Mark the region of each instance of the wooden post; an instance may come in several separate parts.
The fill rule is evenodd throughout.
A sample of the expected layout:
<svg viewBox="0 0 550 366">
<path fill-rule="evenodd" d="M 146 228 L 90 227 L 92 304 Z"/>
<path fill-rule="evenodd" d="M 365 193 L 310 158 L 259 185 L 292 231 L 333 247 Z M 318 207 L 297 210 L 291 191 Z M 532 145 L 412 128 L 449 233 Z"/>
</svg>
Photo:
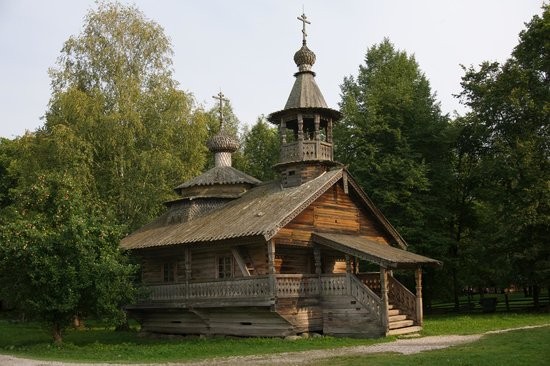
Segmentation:
<svg viewBox="0 0 550 366">
<path fill-rule="evenodd" d="M 189 297 L 189 282 L 191 278 L 191 253 L 190 249 L 187 245 L 184 250 L 185 252 L 185 259 L 184 263 L 185 269 L 185 298 L 188 299 Z"/>
<path fill-rule="evenodd" d="M 286 123 L 284 119 L 285 118 L 281 118 L 280 126 L 279 130 L 280 134 L 281 142 L 282 145 L 286 144 Z"/>
<path fill-rule="evenodd" d="M 316 160 L 321 158 L 320 131 L 320 116 L 319 114 L 315 114 L 314 119 L 314 130 L 315 150 L 315 156 Z"/>
<path fill-rule="evenodd" d="M 321 251 L 319 246 L 314 244 L 313 252 L 314 256 L 315 273 L 317 276 L 318 296 L 322 296 L 323 292 L 321 276 L 322 271 L 321 260 Z"/>
<path fill-rule="evenodd" d="M 348 294 L 351 295 L 351 264 L 350 257 L 347 253 L 345 256 L 346 268 L 346 283 Z"/>
<path fill-rule="evenodd" d="M 389 315 L 388 311 L 389 306 L 388 293 L 388 276 L 387 271 L 385 267 L 380 266 L 380 284 L 381 288 L 382 310 L 381 314 L 382 320 L 382 325 L 387 333 L 388 329 L 389 330 L 388 326 L 389 320 Z"/>
<path fill-rule="evenodd" d="M 351 273 L 351 259 L 349 255 L 347 254 L 345 255 L 346 269 L 346 273 Z"/>
<path fill-rule="evenodd" d="M 315 114 L 314 119 L 314 127 L 315 129 L 314 134 L 314 139 L 317 141 L 321 140 L 320 139 L 320 116 L 319 114 Z"/>
<path fill-rule="evenodd" d="M 333 135 L 332 122 L 332 118 L 329 118 L 327 126 L 327 141 L 328 143 L 332 143 L 333 141 Z"/>
<path fill-rule="evenodd" d="M 314 248 L 314 258 L 315 270 L 315 274 L 320 275 L 321 275 L 322 270 L 321 269 L 321 254 L 319 246 L 315 245 Z"/>
<path fill-rule="evenodd" d="M 298 114 L 297 123 L 297 140 L 302 140 L 304 139 L 303 130 L 303 118 L 302 114 Z"/>
<path fill-rule="evenodd" d="M 423 325 L 423 312 L 422 289 L 422 271 L 421 267 L 417 267 L 416 271 L 415 271 L 416 293 L 416 316 L 417 324 L 421 326 Z"/>
<path fill-rule="evenodd" d="M 276 299 L 276 279 L 275 274 L 276 276 L 275 265 L 275 243 L 273 239 L 272 239 L 268 241 L 267 242 L 268 265 L 269 280 L 270 282 L 270 287 L 272 295 L 272 299 Z"/>
<path fill-rule="evenodd" d="M 297 123 L 297 152 L 298 154 L 297 159 L 301 161 L 302 159 L 303 161 L 304 154 L 303 139 L 304 141 L 303 124 L 303 118 L 302 114 L 298 114 Z"/>
</svg>

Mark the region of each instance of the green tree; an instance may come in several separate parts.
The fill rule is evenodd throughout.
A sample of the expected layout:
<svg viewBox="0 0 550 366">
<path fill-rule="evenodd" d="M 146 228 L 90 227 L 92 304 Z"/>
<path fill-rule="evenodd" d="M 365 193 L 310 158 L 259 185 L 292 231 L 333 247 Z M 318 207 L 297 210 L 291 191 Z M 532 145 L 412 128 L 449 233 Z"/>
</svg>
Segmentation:
<svg viewBox="0 0 550 366">
<path fill-rule="evenodd" d="M 342 86 L 341 109 L 345 118 L 336 126 L 335 135 L 337 160 L 349 165 L 350 169 L 373 199 L 394 222 L 405 227 L 407 222 L 422 220 L 422 203 L 418 198 L 420 193 L 424 194 L 430 191 L 430 174 L 435 174 L 435 170 L 429 168 L 439 160 L 444 147 L 444 132 L 447 122 L 446 117 L 442 115 L 429 86 L 429 82 L 420 70 L 414 58 L 402 51 L 396 50 L 387 38 L 381 44 L 371 47 L 367 52 L 364 65 L 360 65 L 358 77 L 346 77 Z"/>
<path fill-rule="evenodd" d="M 450 238 L 448 228 L 448 210 L 446 196 L 450 179 L 450 152 L 451 136 L 448 131 L 448 117 L 442 114 L 428 81 L 413 57 L 398 49 L 386 38 L 383 42 L 368 49 L 364 64 L 360 65 L 358 75 L 346 77 L 341 87 L 342 95 L 340 106 L 344 118 L 335 128 L 336 158 L 345 164 L 377 205 L 397 228 L 416 251 L 445 260 L 449 257 Z M 440 276 L 435 277 L 429 272 L 427 285 L 441 279 L 441 288 L 448 288 L 448 277 Z M 431 289 L 429 286 L 425 288 L 426 298 L 429 303 Z"/>
<path fill-rule="evenodd" d="M 15 156 L 14 149 L 15 151 L 15 142 L 11 140 L 3 138 L 0 138 L 0 210 L 5 207 L 9 206 L 12 202 L 9 194 L 10 190 L 16 185 L 16 181 L 8 172 L 9 167 L 11 159 Z"/>
<path fill-rule="evenodd" d="M 263 181 L 268 181 L 275 178 L 275 173 L 273 166 L 279 161 L 279 149 L 280 143 L 277 129 L 268 124 L 264 116 L 260 116 L 255 124 L 249 130 L 245 130 L 242 137 L 242 150 L 243 158 L 245 163 L 242 169 L 249 174 Z"/>
<path fill-rule="evenodd" d="M 76 314 L 92 315 L 118 323 L 124 320 L 125 315 L 120 305 L 131 301 L 135 293 L 133 282 L 135 267 L 129 264 L 118 248 L 122 227 L 113 223 L 114 219 L 111 211 L 96 199 L 90 173 L 85 162 L 87 158 L 85 150 L 69 129 L 60 126 L 51 133 L 28 134 L 12 142 L 14 155 L 10 157 L 6 172 L 16 183 L 9 191 L 11 204 L 3 208 L 0 214 L 0 297 L 8 300 L 32 318 L 44 321 L 50 325 L 55 342 L 61 342 L 63 330 Z"/>
<path fill-rule="evenodd" d="M 510 59 L 501 65 L 495 62 L 484 62 L 477 71 L 472 67 L 466 70 L 462 83 L 463 89 L 461 96 L 464 103 L 472 109 L 468 117 L 470 127 L 481 130 L 481 142 L 484 147 L 481 162 L 485 176 L 485 193 L 481 199 L 482 203 L 487 206 L 486 215 L 491 224 L 491 234 L 486 236 L 486 242 L 494 258 L 498 258 L 500 264 L 507 263 L 509 270 L 500 276 L 516 283 L 534 286 L 535 304 L 538 300 L 539 287 L 550 283 L 550 252 L 548 246 L 550 239 L 550 154 L 550 87 L 550 48 L 548 44 L 550 37 L 550 5 L 544 5 L 542 16 L 535 15 L 520 36 L 519 44 L 515 48 Z"/>
<path fill-rule="evenodd" d="M 483 175 L 480 158 L 483 150 L 479 129 L 471 125 L 467 117 L 457 117 L 451 124 L 450 131 L 453 143 L 451 147 L 451 169 L 452 177 L 448 186 L 448 213 L 447 217 L 451 241 L 448 249 L 446 267 L 450 268 L 450 275 L 452 279 L 455 310 L 459 311 L 459 290 L 467 286 L 473 286 L 480 287 L 487 284 L 479 282 L 482 276 L 479 270 L 481 258 L 487 258 L 480 243 L 479 231 L 481 227 L 480 221 L 485 217 L 479 204 L 479 198 L 482 194 L 482 183 Z"/>
<path fill-rule="evenodd" d="M 2 296 L 11 300 L 29 315 L 48 322 L 52 326 L 55 341 L 60 341 L 62 330 L 70 318 L 78 314 L 120 319 L 124 315 L 120 309 L 133 296 L 132 274 L 135 269 L 118 249 L 118 242 L 123 235 L 151 219 L 161 208 L 161 202 L 171 197 L 174 186 L 200 172 L 205 162 L 208 114 L 196 105 L 191 95 L 179 90 L 172 77 L 170 45 L 160 26 L 149 20 L 136 8 L 115 3 L 99 3 L 97 9 L 88 12 L 83 32 L 65 43 L 56 68 L 50 70 L 52 81 L 52 95 L 43 127 L 16 140 L 0 142 L 0 196 L 2 207 L 0 215 L 0 277 Z"/>
<path fill-rule="evenodd" d="M 208 115 L 197 107 L 191 95 L 179 90 L 177 83 L 172 77 L 171 45 L 160 26 L 147 18 L 137 8 L 116 3 L 100 3 L 96 10 L 91 10 L 86 17 L 83 31 L 79 36 L 70 38 L 64 45 L 56 67 L 50 70 L 53 92 L 44 128 L 47 133 L 59 124 L 71 129 L 86 143 L 97 191 L 101 199 L 116 208 L 116 222 L 127 224 L 130 230 L 139 227 L 156 215 L 162 208 L 162 202 L 171 198 L 173 187 L 199 173 L 205 164 Z"/>
</svg>

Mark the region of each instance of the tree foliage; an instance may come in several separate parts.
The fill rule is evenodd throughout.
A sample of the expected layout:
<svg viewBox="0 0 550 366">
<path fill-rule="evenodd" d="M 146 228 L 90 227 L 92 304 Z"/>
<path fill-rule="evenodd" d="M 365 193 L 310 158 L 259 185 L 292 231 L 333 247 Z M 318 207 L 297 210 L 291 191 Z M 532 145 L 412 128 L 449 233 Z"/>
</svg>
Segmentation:
<svg viewBox="0 0 550 366">
<path fill-rule="evenodd" d="M 63 125 L 75 132 L 86 146 L 98 194 L 102 200 L 116 208 L 117 222 L 128 224 L 131 230 L 144 224 L 160 211 L 162 202 L 170 198 L 171 188 L 199 173 L 205 163 L 208 116 L 195 103 L 191 95 L 177 89 L 177 82 L 172 78 L 171 59 L 172 51 L 170 43 L 159 25 L 148 19 L 136 8 L 115 3 L 99 3 L 98 9 L 87 14 L 84 29 L 79 36 L 70 38 L 64 45 L 56 67 L 50 70 L 53 92 L 44 128 L 46 133 L 58 125 Z"/>
<path fill-rule="evenodd" d="M 465 127 L 479 131 L 478 135 L 465 141 L 471 142 L 476 140 L 480 150 L 479 162 L 483 178 L 482 193 L 478 196 L 479 204 L 487 208 L 483 212 L 487 221 L 489 235 L 484 235 L 485 245 L 489 248 L 493 258 L 501 265 L 506 265 L 510 270 L 492 278 L 496 281 L 504 281 L 534 285 L 548 285 L 550 277 L 549 248 L 550 234 L 550 126 L 550 48 L 548 44 L 550 37 L 550 5 L 544 5 L 542 16 L 535 15 L 520 34 L 520 39 L 511 56 L 504 64 L 485 62 L 477 69 L 471 67 L 466 70 L 462 83 L 463 89 L 461 96 L 464 103 L 471 108 Z"/>
<path fill-rule="evenodd" d="M 118 249 L 118 242 L 123 235 L 150 220 L 162 207 L 161 203 L 171 197 L 173 187 L 200 172 L 206 160 L 207 114 L 196 105 L 191 95 L 180 90 L 172 77 L 170 44 L 161 27 L 149 20 L 133 6 L 99 2 L 96 10 L 88 12 L 82 33 L 66 41 L 56 67 L 50 70 L 52 81 L 52 94 L 44 126 L 35 132 L 11 141 L 1 140 L 0 145 L 0 204 L 2 208 L 0 215 L 0 278 L 3 299 L 10 299 L 29 315 L 48 322 L 54 328 L 54 338 L 59 342 L 63 328 L 75 314 L 90 314 L 120 320 L 122 305 L 126 304 L 135 292 L 132 278 L 135 268 Z"/>
<path fill-rule="evenodd" d="M 273 166 L 279 161 L 279 149 L 280 143 L 277 129 L 269 125 L 262 115 L 250 129 L 245 131 L 242 137 L 242 151 L 244 164 L 242 170 L 255 177 L 263 181 L 268 181 L 275 178 L 275 173 Z"/>
<path fill-rule="evenodd" d="M 372 198 L 388 217 L 410 237 L 416 227 L 426 226 L 426 201 L 436 188 L 434 184 L 446 168 L 441 166 L 445 157 L 447 118 L 443 116 L 426 79 L 413 57 L 402 51 L 396 50 L 390 40 L 386 39 L 381 43 L 372 47 L 367 52 L 364 65 L 360 65 L 358 76 L 345 78 L 342 88 L 341 109 L 345 118 L 335 128 L 336 153 L 338 160 L 346 164 Z"/>
<path fill-rule="evenodd" d="M 407 240 L 414 250 L 442 259 L 447 263 L 450 253 L 451 240 L 448 228 L 448 202 L 446 198 L 451 176 L 450 149 L 452 135 L 449 128 L 448 117 L 442 114 L 428 81 L 414 58 L 403 51 L 398 50 L 386 39 L 367 50 L 364 64 L 360 65 L 358 75 L 346 77 L 342 86 L 342 100 L 340 105 L 344 118 L 335 128 L 336 155 L 338 160 L 345 163 L 367 193 Z M 433 284 L 441 276 L 431 277 L 427 283 Z M 438 286 L 443 289 L 448 288 L 448 281 Z M 425 288 L 426 295 L 430 295 L 430 288 Z"/>
<path fill-rule="evenodd" d="M 133 277 L 135 269 L 119 251 L 118 244 L 122 227 L 113 223 L 114 219 L 109 209 L 96 200 L 90 174 L 82 160 L 86 158 L 85 154 L 73 151 L 80 143 L 66 128 L 57 128 L 52 134 L 28 134 L 12 142 L 16 146 L 7 169 L 7 175 L 16 183 L 8 190 L 12 203 L 3 208 L 0 217 L 0 281 L 3 285 L 0 291 L 0 297 L 10 300 L 30 317 L 42 320 L 51 325 L 54 340 L 60 343 L 62 330 L 76 314 L 93 315 L 120 323 L 125 317 L 120 307 L 134 296 Z"/>
</svg>

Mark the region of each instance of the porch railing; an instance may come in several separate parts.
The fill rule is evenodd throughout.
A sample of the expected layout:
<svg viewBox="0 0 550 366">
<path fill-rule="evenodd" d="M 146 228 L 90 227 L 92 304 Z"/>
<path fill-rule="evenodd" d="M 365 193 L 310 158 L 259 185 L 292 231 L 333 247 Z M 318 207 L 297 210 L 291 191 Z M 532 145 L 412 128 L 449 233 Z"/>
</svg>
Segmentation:
<svg viewBox="0 0 550 366">
<path fill-rule="evenodd" d="M 383 305 L 381 298 L 354 275 L 342 273 L 343 274 L 309 275 L 276 275 L 277 283 L 277 296 L 285 298 L 300 297 L 313 297 L 320 296 L 324 297 L 343 296 L 351 296 L 379 319 L 382 319 Z"/>
<path fill-rule="evenodd" d="M 383 307 L 383 303 L 381 298 L 375 293 L 370 289 L 363 284 L 358 278 L 352 275 L 350 278 L 350 285 L 351 295 L 354 297 L 362 304 L 372 313 L 376 315 L 377 319 L 382 320 Z"/>
<path fill-rule="evenodd" d="M 174 301 L 191 300 L 224 299 L 255 298 L 260 297 L 264 298 L 271 295 L 269 276 L 256 276 L 248 278 L 227 280 L 204 281 L 200 281 L 178 284 L 170 284 L 152 285 L 144 287 L 146 291 L 144 302 L 151 301 Z"/>
<path fill-rule="evenodd" d="M 245 298 L 268 297 L 272 294 L 270 276 L 255 276 L 244 278 L 228 280 L 194 281 L 190 283 L 149 285 L 145 287 L 143 302 L 153 301 L 203 300 L 221 298 Z M 276 296 L 284 298 L 299 297 L 333 296 L 346 295 L 350 294 L 349 280 L 345 274 L 326 274 L 319 276 L 311 274 L 276 274 L 275 279 L 275 286 Z"/>
<path fill-rule="evenodd" d="M 417 322 L 416 301 L 416 296 L 402 284 L 398 281 L 392 276 L 388 276 L 388 297 L 390 302 L 396 306 L 411 319 Z"/>
<path fill-rule="evenodd" d="M 320 290 L 318 276 L 305 274 L 276 274 L 276 288 L 277 296 L 286 298 L 291 297 L 312 297 L 320 295 Z"/>
<path fill-rule="evenodd" d="M 380 276 L 380 272 L 369 272 L 367 273 L 361 273 L 356 275 L 358 279 L 370 289 L 377 294 L 381 294 Z"/>
<path fill-rule="evenodd" d="M 343 273 L 339 274 L 324 274 L 319 276 L 312 274 L 275 274 L 275 295 L 281 298 L 310 297 L 352 296 L 360 303 L 379 317 L 383 310 L 382 300 L 376 293 L 376 289 L 380 287 L 379 274 L 361 274 L 357 276 L 350 274 Z M 266 275 L 227 280 L 196 281 L 178 284 L 166 284 L 146 286 L 146 297 L 141 302 L 178 302 L 208 300 L 212 299 L 239 300 L 268 299 L 273 298 L 271 277 Z M 394 304 L 412 319 L 416 319 L 416 297 L 406 287 L 389 275 L 388 288 L 389 301 Z"/>
</svg>

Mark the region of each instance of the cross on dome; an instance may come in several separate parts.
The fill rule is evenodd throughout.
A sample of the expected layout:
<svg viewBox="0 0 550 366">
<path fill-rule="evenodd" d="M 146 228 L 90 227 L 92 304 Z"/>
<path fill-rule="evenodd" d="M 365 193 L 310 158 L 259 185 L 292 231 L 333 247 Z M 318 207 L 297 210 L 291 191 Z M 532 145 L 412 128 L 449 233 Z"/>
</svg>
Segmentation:
<svg viewBox="0 0 550 366">
<path fill-rule="evenodd" d="M 306 43 L 306 39 L 307 35 L 306 30 L 306 24 L 311 24 L 311 22 L 307 20 L 305 13 L 304 13 L 299 17 L 296 18 L 303 23 L 302 27 L 303 39 L 303 44 L 305 45 Z"/>
<path fill-rule="evenodd" d="M 225 98 L 225 96 L 221 91 L 216 95 L 218 96 L 213 96 L 211 97 L 219 101 L 219 115 L 220 127 L 224 126 L 223 125 L 223 102 L 229 102 L 229 100 Z"/>
</svg>

